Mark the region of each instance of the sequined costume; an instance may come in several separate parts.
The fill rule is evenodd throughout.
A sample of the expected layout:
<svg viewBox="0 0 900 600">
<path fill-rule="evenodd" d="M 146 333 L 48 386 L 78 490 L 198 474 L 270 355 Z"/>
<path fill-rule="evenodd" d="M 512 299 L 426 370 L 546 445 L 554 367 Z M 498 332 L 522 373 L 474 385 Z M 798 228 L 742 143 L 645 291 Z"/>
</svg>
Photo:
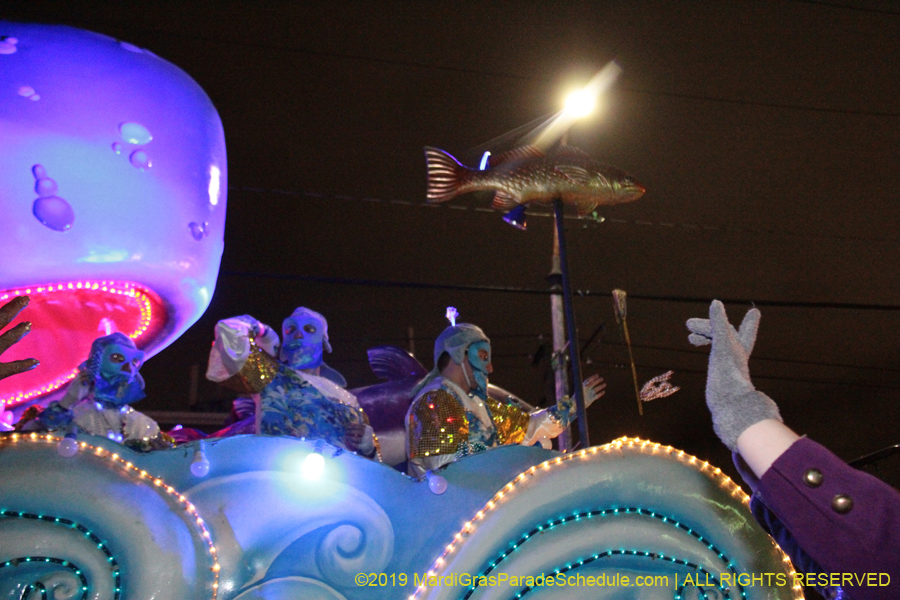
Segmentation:
<svg viewBox="0 0 900 600">
<path fill-rule="evenodd" d="M 353 423 L 369 425 L 368 419 L 353 395 L 344 388 L 346 384 L 337 372 L 323 364 L 322 375 L 317 375 L 294 368 L 273 356 L 279 354 L 279 339 L 273 329 L 248 316 L 222 320 L 216 325 L 214 345 L 210 355 L 207 378 L 240 392 L 252 395 L 256 405 L 254 432 L 266 435 L 280 435 L 310 439 L 321 439 L 338 448 L 348 449 L 345 440 L 347 426 Z M 361 449 L 359 454 L 380 460 L 380 449 L 374 435 L 372 450 Z"/>
<path fill-rule="evenodd" d="M 527 413 L 515 405 L 491 398 L 484 400 L 477 396 L 471 396 L 447 378 L 439 377 L 424 387 L 411 405 L 406 417 L 407 441 L 407 455 L 409 459 L 409 474 L 422 478 L 427 470 L 434 470 L 464 456 L 507 444 L 531 445 L 543 438 L 553 438 L 563 431 L 559 410 L 555 407 Z"/>
</svg>

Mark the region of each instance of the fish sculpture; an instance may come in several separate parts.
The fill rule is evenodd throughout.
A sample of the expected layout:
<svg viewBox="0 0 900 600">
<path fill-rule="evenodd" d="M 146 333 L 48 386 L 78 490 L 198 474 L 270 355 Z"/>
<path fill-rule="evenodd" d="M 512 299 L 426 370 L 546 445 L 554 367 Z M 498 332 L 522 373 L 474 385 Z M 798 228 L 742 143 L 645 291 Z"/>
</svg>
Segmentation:
<svg viewBox="0 0 900 600">
<path fill-rule="evenodd" d="M 447 152 L 434 147 L 425 147 L 428 178 L 427 199 L 428 203 L 443 203 L 468 192 L 490 190 L 495 191 L 491 208 L 508 211 L 522 205 L 533 203 L 550 203 L 558 196 L 564 203 L 575 206 L 580 217 L 591 213 L 597 206 L 625 203 L 639 199 L 646 191 L 634 178 L 620 169 L 597 162 L 584 152 L 571 146 L 560 146 L 546 154 L 535 146 L 523 146 L 489 159 L 489 168 L 482 170 L 472 169 L 463 165 Z"/>
</svg>

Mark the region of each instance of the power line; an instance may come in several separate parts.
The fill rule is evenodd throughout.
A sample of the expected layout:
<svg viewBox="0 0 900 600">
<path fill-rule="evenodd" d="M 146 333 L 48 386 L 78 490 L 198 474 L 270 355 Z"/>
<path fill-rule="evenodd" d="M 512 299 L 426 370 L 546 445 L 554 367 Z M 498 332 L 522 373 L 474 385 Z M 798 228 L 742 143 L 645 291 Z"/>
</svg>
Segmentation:
<svg viewBox="0 0 900 600">
<path fill-rule="evenodd" d="M 537 81 L 552 82 L 552 78 L 519 74 L 503 71 L 429 63 L 419 61 L 392 59 L 346 53 L 327 51 L 261 42 L 250 39 L 242 39 L 240 45 L 242 50 L 249 47 L 266 50 L 372 63 L 481 76 L 527 81 Z M 814 106 L 751 100 L 632 88 L 623 85 L 619 88 L 627 92 L 669 98 L 693 100 L 726 104 L 752 106 L 791 110 L 861 116 L 886 117 L 895 118 L 900 116 L 900 112 Z M 69 19 L 65 22 L 91 27 L 97 25 L 118 30 L 139 33 L 144 35 L 163 36 L 206 44 L 211 43 L 235 47 L 234 40 L 167 31 L 159 28 L 153 29 L 138 28 L 125 24 L 101 20 Z M 806 0 L 810 3 L 850 9 L 855 7 Z M 869 12 L 881 12 L 889 14 L 900 14 L 888 11 L 857 9 Z"/>
<path fill-rule="evenodd" d="M 893 11 L 882 9 L 842 4 L 837 3 L 824 0 L 789 0 L 795 3 L 809 4 L 854 11 L 878 14 L 884 14 L 896 16 L 900 16 L 900 11 Z"/>
<path fill-rule="evenodd" d="M 879 389 L 900 390 L 900 386 L 896 385 L 862 382 L 855 382 L 835 380 L 827 380 L 811 378 L 803 378 L 784 376 L 763 375 L 754 373 L 752 377 L 756 380 L 782 381 L 792 383 L 809 383 L 823 385 L 837 385 L 849 387 Z M 589 365 L 599 365 L 620 370 L 630 370 L 630 366 L 626 364 L 597 361 L 592 361 Z M 671 366 L 655 366 L 643 364 L 635 364 L 638 369 L 656 371 L 665 371 L 672 370 Z M 691 373 L 707 376 L 707 370 L 684 368 L 674 369 L 676 373 Z"/>
<path fill-rule="evenodd" d="M 554 290 L 516 286 L 500 286 L 480 284 L 451 284 L 420 282 L 411 282 L 326 276 L 242 271 L 221 271 L 220 276 L 254 278 L 345 285 L 394 288 L 448 290 L 547 296 L 562 293 Z M 760 300 L 722 297 L 718 299 L 727 304 L 750 305 L 768 307 L 813 309 L 826 309 L 900 312 L 900 305 L 892 304 L 877 304 Z M 709 305 L 713 297 L 667 296 L 628 293 L 629 299 L 638 300 Z M 582 297 L 596 297 L 611 298 L 611 293 L 586 290 L 573 290 L 574 295 Z"/>
<path fill-rule="evenodd" d="M 793 110 L 810 112 L 879 117 L 900 117 L 900 112 L 883 111 L 803 105 L 733 98 L 717 97 L 674 92 L 667 92 L 655 90 L 647 90 L 636 88 L 630 88 L 623 86 L 624 90 L 635 93 L 663 97 L 729 104 L 769 108 Z"/>
<path fill-rule="evenodd" d="M 605 223 L 630 225 L 643 228 L 652 227 L 667 229 L 714 233 L 718 232 L 803 238 L 808 239 L 822 239 L 838 241 L 856 241 L 895 244 L 900 243 L 900 238 L 886 238 L 820 234 L 769 229 L 758 229 L 657 221 L 635 219 L 607 218 L 595 213 L 582 217 L 568 214 L 563 216 L 566 220 L 577 221 L 582 228 L 597 227 Z M 463 204 L 433 204 L 396 199 L 384 199 L 372 197 L 361 197 L 343 194 L 325 194 L 316 192 L 246 186 L 229 186 L 229 192 L 243 192 L 312 198 L 326 200 L 356 201 L 397 206 L 417 207 L 431 209 L 470 210 L 483 213 L 498 214 L 493 208 L 479 206 L 473 207 Z M 553 212 L 529 208 L 528 217 L 548 218 L 553 217 Z"/>
<path fill-rule="evenodd" d="M 847 364 L 753 355 L 750 358 L 751 362 L 783 363 L 804 366 L 837 369 L 848 369 L 890 373 L 900 373 L 900 368 L 864 365 Z M 416 343 L 433 343 L 434 337 L 398 337 L 370 338 L 334 337 L 333 341 L 337 345 L 362 344 L 372 347 L 382 345 L 391 345 L 404 348 L 410 340 Z M 708 350 L 632 343 L 632 348 L 646 350 L 652 350 L 671 353 L 688 354 L 704 360 L 708 357 Z M 493 332 L 489 335 L 492 341 L 521 339 L 550 343 L 551 334 L 545 332 L 539 333 L 498 333 Z M 596 348 L 601 349 L 608 347 L 625 348 L 625 343 L 616 341 L 603 340 L 596 343 Z M 591 344 L 586 348 L 582 348 L 582 353 L 595 346 Z M 526 356 L 521 353 L 513 356 Z M 514 355 L 496 355 L 500 356 L 512 356 Z M 526 355 L 533 358 L 532 354 Z"/>
<path fill-rule="evenodd" d="M 759 380 L 778 381 L 790 383 L 798 383 L 822 385 L 832 385 L 856 388 L 871 389 L 900 390 L 900 385 L 836 380 L 786 376 L 768 375 L 753 373 L 753 380 Z M 636 363 L 636 368 L 643 371 L 660 372 L 674 370 L 676 374 L 687 374 L 707 376 L 707 369 L 679 368 L 674 369 L 670 366 L 665 366 Z M 599 367 L 616 370 L 630 371 L 630 365 L 616 362 L 592 360 L 584 364 L 588 370 L 593 367 Z M 351 359 L 333 359 L 329 361 L 333 366 L 345 364 L 357 364 L 369 362 L 365 359 Z M 533 369 L 533 365 L 517 362 L 502 365 L 503 370 L 518 369 Z M 502 359 L 512 359 L 531 358 L 525 354 L 500 354 L 492 357 Z"/>
<path fill-rule="evenodd" d="M 749 358 L 754 362 L 769 362 L 791 364 L 818 367 L 863 370 L 877 371 L 888 373 L 896 373 L 900 372 L 900 368 L 896 368 L 864 365 L 857 365 L 795 359 L 759 356 L 754 355 Z M 688 348 L 680 348 L 643 344 L 637 344 L 631 343 L 633 348 L 654 350 L 690 354 L 705 358 L 708 354 L 708 350 L 696 350 Z M 603 345 L 625 347 L 625 343 L 620 342 L 603 341 Z"/>
</svg>

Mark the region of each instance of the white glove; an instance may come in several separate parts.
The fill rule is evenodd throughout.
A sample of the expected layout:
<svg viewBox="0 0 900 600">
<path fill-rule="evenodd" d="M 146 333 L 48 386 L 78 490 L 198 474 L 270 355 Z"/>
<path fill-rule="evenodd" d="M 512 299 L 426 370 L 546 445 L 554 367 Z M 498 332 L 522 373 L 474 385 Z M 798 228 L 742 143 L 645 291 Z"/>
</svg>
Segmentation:
<svg viewBox="0 0 900 600">
<path fill-rule="evenodd" d="M 123 426 L 124 441 L 150 439 L 156 437 L 160 431 L 158 424 L 151 418 L 137 411 L 132 410 L 126 414 L 124 428 Z"/>
</svg>

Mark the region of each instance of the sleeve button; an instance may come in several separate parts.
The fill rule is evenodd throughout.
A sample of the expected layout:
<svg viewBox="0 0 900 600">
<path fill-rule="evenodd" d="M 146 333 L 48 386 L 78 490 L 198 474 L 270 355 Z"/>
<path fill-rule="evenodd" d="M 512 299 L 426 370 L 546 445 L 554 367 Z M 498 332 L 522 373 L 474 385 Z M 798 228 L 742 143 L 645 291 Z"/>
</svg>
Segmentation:
<svg viewBox="0 0 900 600">
<path fill-rule="evenodd" d="M 853 509 L 853 499 L 844 494 L 837 494 L 832 501 L 832 509 L 839 514 L 847 514 Z"/>
<path fill-rule="evenodd" d="M 803 476 L 803 480 L 806 485 L 811 488 L 815 488 L 820 486 L 823 482 L 823 476 L 822 472 L 814 468 L 806 470 Z"/>
</svg>

